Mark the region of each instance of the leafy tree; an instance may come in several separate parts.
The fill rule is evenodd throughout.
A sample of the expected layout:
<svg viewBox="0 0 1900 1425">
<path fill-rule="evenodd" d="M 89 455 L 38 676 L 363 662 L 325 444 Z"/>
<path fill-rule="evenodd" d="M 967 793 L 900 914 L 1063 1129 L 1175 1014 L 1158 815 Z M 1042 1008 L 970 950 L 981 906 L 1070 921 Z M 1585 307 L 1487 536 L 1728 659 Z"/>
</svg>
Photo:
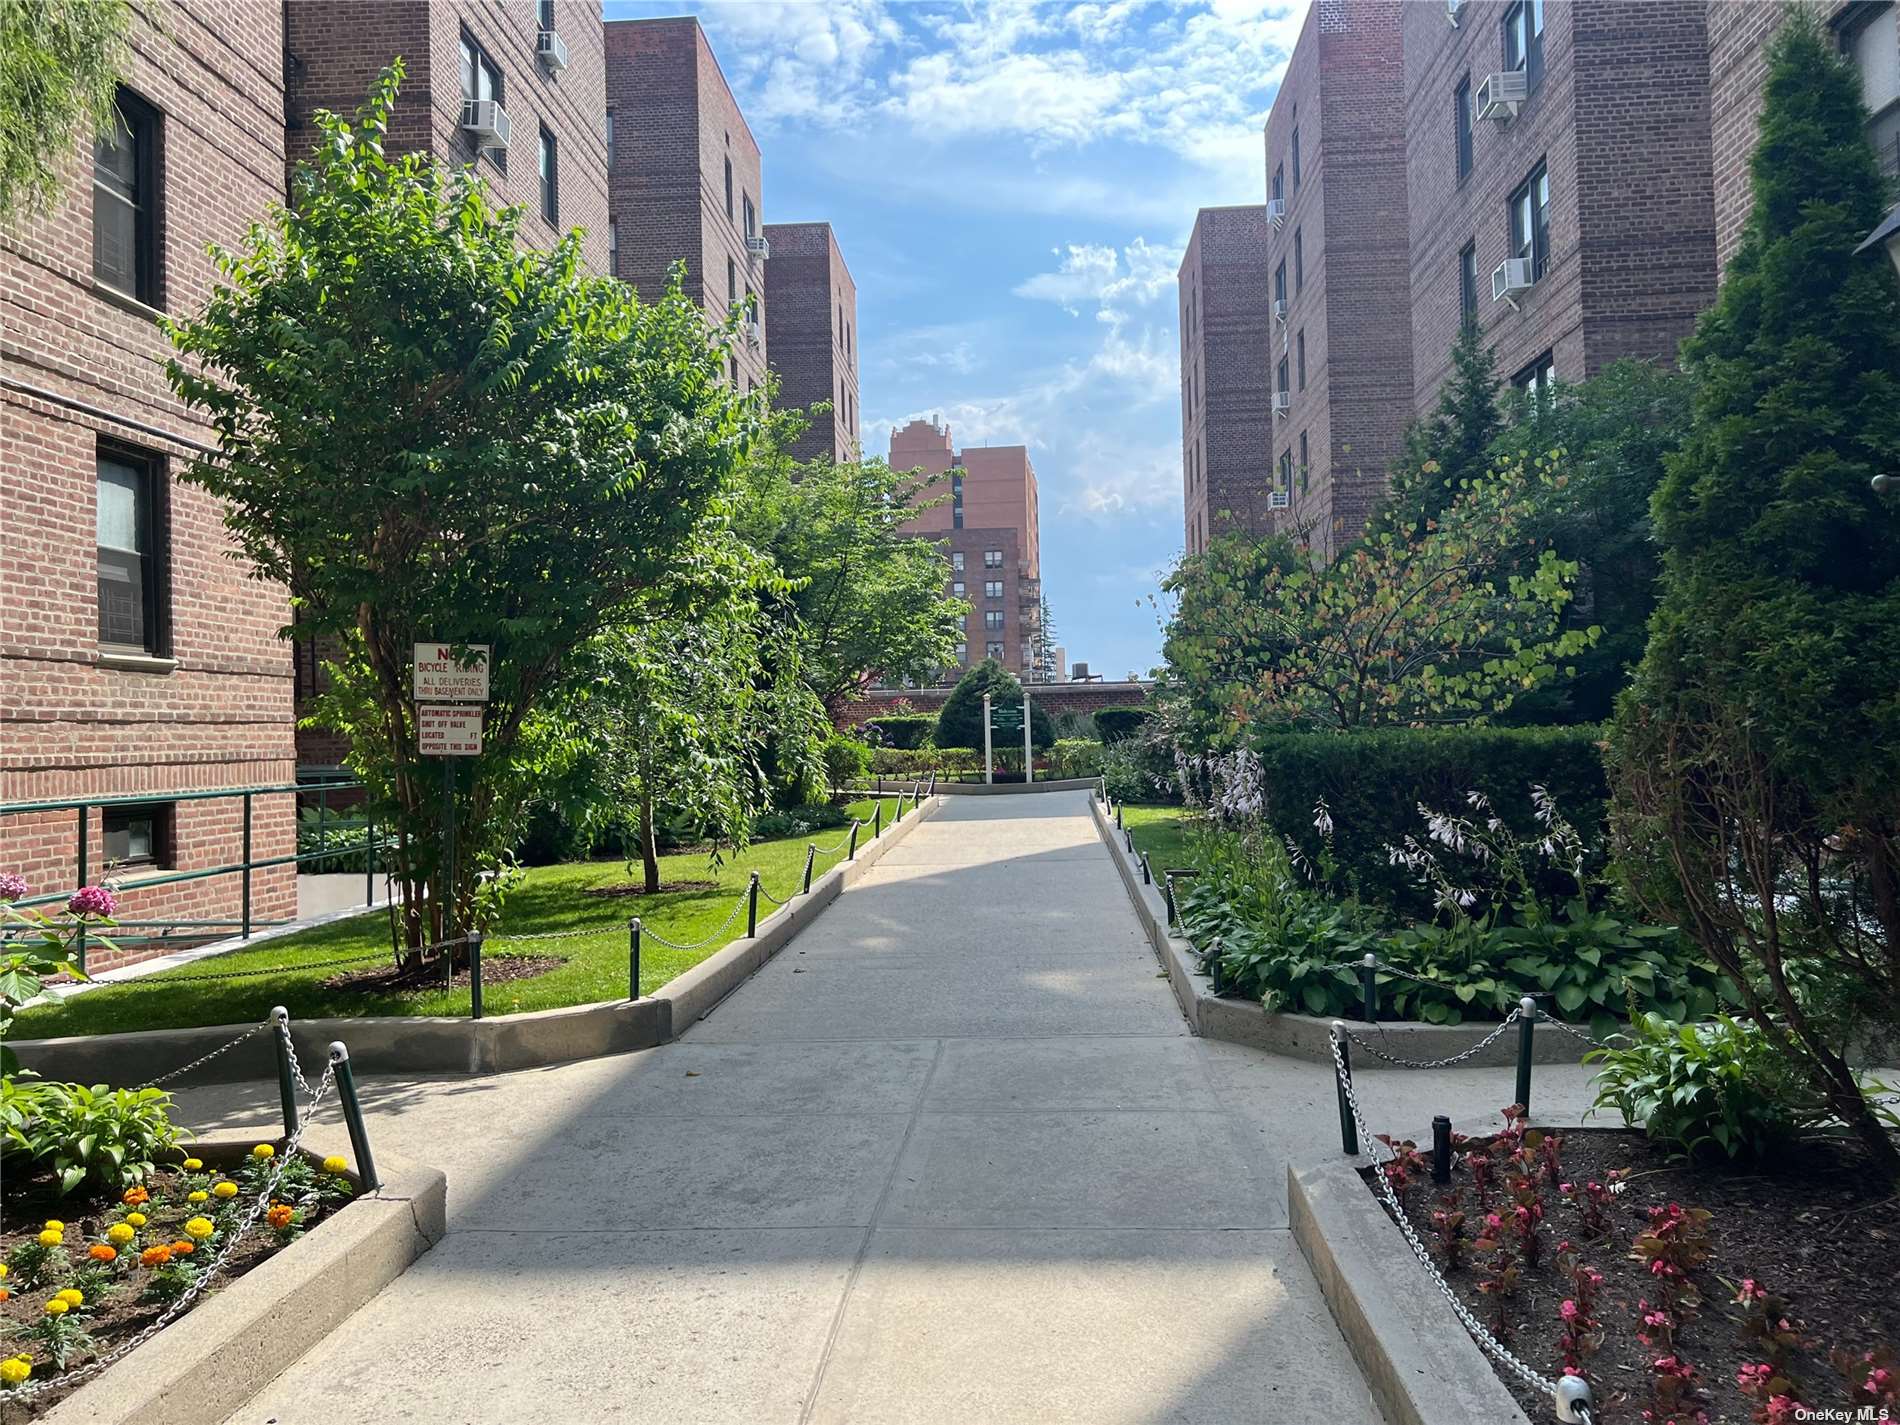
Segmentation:
<svg viewBox="0 0 1900 1425">
<path fill-rule="evenodd" d="M 1433 416 L 1411 423 L 1385 500 L 1367 528 L 1368 538 L 1389 535 L 1418 538 L 1451 503 L 1465 483 L 1482 479 L 1491 467 L 1491 447 L 1503 425 L 1494 355 L 1484 344 L 1474 323 L 1463 327 L 1452 349 L 1452 373 L 1442 387 Z"/>
<path fill-rule="evenodd" d="M 1900 468 L 1900 287 L 1883 253 L 1854 250 L 1883 214 L 1886 200 L 1855 73 L 1810 14 L 1791 9 L 1769 51 L 1759 142 L 1751 162 L 1754 207 L 1718 299 L 1682 352 L 1698 387 L 1689 437 L 1670 457 L 1652 509 L 1663 554 L 1661 596 L 1644 662 L 1618 710 L 1612 754 L 1621 865 L 1633 891 L 1654 912 L 1677 919 L 1742 989 L 1748 1017 L 1801 1068 L 1835 1115 L 1858 1134 L 1881 1173 L 1900 1177 L 1900 1154 L 1859 1087 L 1843 1051 L 1863 1015 L 1893 1017 L 1900 998 L 1900 649 L 1900 511 L 1869 490 L 1870 477 Z"/>
<path fill-rule="evenodd" d="M 1681 444 L 1688 426 L 1694 384 L 1676 368 L 1622 359 L 1583 383 L 1558 385 L 1535 396 L 1513 391 L 1505 406 L 1508 423 L 1491 448 L 1492 463 L 1561 464 L 1567 478 L 1542 489 L 1525 523 L 1533 541 L 1579 564 L 1576 598 L 1565 610 L 1566 627 L 1601 626 L 1600 641 L 1576 655 L 1574 676 L 1549 682 L 1520 698 L 1507 715 L 1512 722 L 1598 722 L 1607 718 L 1646 645 L 1660 564 L 1649 513 L 1650 500 L 1662 479 L 1664 458 Z"/>
<path fill-rule="evenodd" d="M 353 738 L 352 766 L 370 781 L 378 820 L 396 832 L 395 868 L 406 895 L 402 937 L 411 947 L 473 920 L 482 872 L 494 870 L 534 785 L 582 744 L 557 714 L 573 687 L 575 650 L 629 619 L 701 549 L 705 523 L 721 519 L 755 422 L 754 406 L 721 380 L 722 350 L 676 284 L 658 303 L 642 304 L 624 284 L 582 271 L 576 234 L 545 254 L 519 248 L 519 209 L 498 210 L 470 172 L 443 175 L 418 154 L 392 160 L 383 150 L 402 69 L 385 70 L 355 122 L 321 114 L 322 142 L 295 178 L 295 205 L 253 228 L 241 252 L 217 254 L 222 279 L 200 316 L 167 327 L 179 354 L 167 368 L 178 393 L 210 414 L 221 448 L 185 476 L 225 502 L 227 526 L 256 575 L 289 587 L 302 635 L 342 639 L 345 651 L 326 711 Z M 440 818 L 440 770 L 420 757 L 409 681 L 413 643 L 493 644 L 484 752 L 454 772 L 459 853 L 450 885 Z"/>
<path fill-rule="evenodd" d="M 995 659 L 987 659 L 966 671 L 946 700 L 939 715 L 935 744 L 941 748 L 967 748 L 980 753 L 983 746 L 983 694 L 990 694 L 992 710 L 1004 707 L 1022 707 L 1023 689 L 1018 679 Z M 1054 724 L 1042 704 L 1031 694 L 1031 744 L 1038 749 L 1052 746 L 1055 740 Z M 1019 730 L 1012 734 L 991 736 L 993 752 L 1004 757 L 1022 745 Z"/>
<path fill-rule="evenodd" d="M 116 93 L 126 50 L 125 37 L 132 9 L 127 0 L 0 0 L 0 219 L 48 205 L 58 193 L 61 169 L 78 141 L 117 126 Z"/>
<path fill-rule="evenodd" d="M 945 594 L 945 561 L 937 543 L 900 534 L 898 529 L 929 501 L 932 478 L 894 472 L 883 461 L 794 463 L 783 453 L 805 418 L 797 413 L 780 413 L 746 469 L 736 527 L 750 545 L 772 559 L 790 585 L 769 606 L 796 645 L 811 688 L 831 711 L 855 699 L 874 674 L 889 678 L 926 677 L 951 660 L 970 606 Z"/>
<path fill-rule="evenodd" d="M 1163 582 L 1163 592 L 1174 600 L 1164 631 L 1163 660 L 1154 697 L 1166 708 L 1188 746 L 1198 749 L 1228 748 L 1241 733 L 1240 710 L 1269 666 L 1288 647 L 1268 606 L 1268 596 L 1283 579 L 1307 568 L 1306 555 L 1285 535 L 1257 537 L 1242 533 L 1216 535 L 1201 552 L 1184 556 Z"/>
</svg>

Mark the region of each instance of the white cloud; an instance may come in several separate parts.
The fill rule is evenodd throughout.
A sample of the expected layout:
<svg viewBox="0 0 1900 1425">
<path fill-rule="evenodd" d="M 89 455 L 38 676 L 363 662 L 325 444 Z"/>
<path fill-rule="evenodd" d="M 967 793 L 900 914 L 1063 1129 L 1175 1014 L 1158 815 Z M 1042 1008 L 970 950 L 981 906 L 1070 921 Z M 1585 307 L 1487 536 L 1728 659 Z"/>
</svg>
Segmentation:
<svg viewBox="0 0 1900 1425">
<path fill-rule="evenodd" d="M 1056 271 L 1036 274 L 1017 285 L 1013 292 L 1020 297 L 1054 302 L 1075 314 L 1083 304 L 1094 303 L 1104 307 L 1148 304 L 1173 288 L 1184 250 L 1151 244 L 1145 238 L 1139 237 L 1119 251 L 1111 246 L 1083 243 L 1056 250 L 1058 262 Z"/>
</svg>

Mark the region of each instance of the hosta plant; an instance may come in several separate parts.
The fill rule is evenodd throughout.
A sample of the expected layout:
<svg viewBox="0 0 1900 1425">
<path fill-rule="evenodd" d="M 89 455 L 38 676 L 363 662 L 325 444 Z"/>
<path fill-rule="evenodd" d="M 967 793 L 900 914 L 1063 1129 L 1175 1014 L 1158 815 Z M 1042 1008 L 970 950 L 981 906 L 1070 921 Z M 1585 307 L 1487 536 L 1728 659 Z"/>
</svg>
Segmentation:
<svg viewBox="0 0 1900 1425">
<path fill-rule="evenodd" d="M 176 1145 L 179 1134 L 170 1117 L 171 1095 L 155 1088 L 113 1090 L 106 1085 L 0 1080 L 0 1145 L 9 1161 L 17 1157 L 50 1170 L 62 1196 L 89 1184 L 116 1191 L 144 1182 L 152 1173 L 155 1160 Z"/>
</svg>

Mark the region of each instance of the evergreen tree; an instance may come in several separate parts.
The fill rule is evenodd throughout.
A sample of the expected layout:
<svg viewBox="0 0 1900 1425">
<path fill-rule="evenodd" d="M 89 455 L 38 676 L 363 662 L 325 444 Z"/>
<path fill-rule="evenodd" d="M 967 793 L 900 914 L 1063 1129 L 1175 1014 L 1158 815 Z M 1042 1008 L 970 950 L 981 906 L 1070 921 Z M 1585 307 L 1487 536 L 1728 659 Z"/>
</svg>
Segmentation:
<svg viewBox="0 0 1900 1425">
<path fill-rule="evenodd" d="M 1021 707 L 1023 695 L 1021 682 L 995 659 L 985 659 L 963 675 L 940 711 L 935 741 L 939 748 L 966 748 L 981 753 L 983 746 L 983 695 L 990 694 L 992 708 Z M 1054 724 L 1041 702 L 1031 695 L 1032 743 L 1040 749 L 1054 744 Z M 1015 749 L 1020 756 L 1020 729 L 1012 734 L 993 735 L 993 750 L 1001 757 Z"/>
<path fill-rule="evenodd" d="M 1886 203 L 1856 74 L 1811 15 L 1791 9 L 1770 50 L 1759 143 L 1752 161 L 1754 209 L 1718 300 L 1682 351 L 1698 387 L 1692 424 L 1682 448 L 1669 458 L 1652 508 L 1663 561 L 1660 602 L 1637 680 L 1620 704 L 1613 745 L 1623 869 L 1635 895 L 1682 925 L 1739 985 L 1750 1017 L 1862 1140 L 1882 1172 L 1900 1177 L 1900 1154 L 1861 1094 L 1843 1051 L 1870 1013 L 1893 1019 L 1900 999 L 1900 507 L 1870 490 L 1871 476 L 1900 469 L 1900 287 L 1884 254 L 1854 252 Z"/>
<path fill-rule="evenodd" d="M 1463 482 L 1481 478 L 1489 467 L 1492 444 L 1503 427 L 1494 355 L 1482 342 L 1475 324 L 1465 325 L 1452 349 L 1452 373 L 1441 389 L 1437 408 L 1431 417 L 1413 422 L 1406 432 L 1403 452 L 1394 466 L 1390 491 L 1368 528 L 1368 537 L 1388 533 L 1401 540 L 1416 538 L 1450 504 Z"/>
</svg>

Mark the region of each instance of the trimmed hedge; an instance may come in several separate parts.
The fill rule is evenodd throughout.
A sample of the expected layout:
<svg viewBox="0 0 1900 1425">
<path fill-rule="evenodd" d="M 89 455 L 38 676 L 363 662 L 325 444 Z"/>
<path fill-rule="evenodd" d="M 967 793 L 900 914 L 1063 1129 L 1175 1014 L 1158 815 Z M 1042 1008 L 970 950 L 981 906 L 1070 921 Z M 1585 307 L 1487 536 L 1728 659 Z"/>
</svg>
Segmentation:
<svg viewBox="0 0 1900 1425">
<path fill-rule="evenodd" d="M 1137 733 L 1152 716 L 1152 710 L 1143 706 L 1116 706 L 1097 710 L 1092 716 L 1097 734 L 1105 744 L 1119 741 Z"/>
<path fill-rule="evenodd" d="M 937 724 L 937 717 L 927 714 L 890 714 L 865 719 L 864 726 L 876 729 L 887 747 L 908 750 L 926 747 Z"/>
<path fill-rule="evenodd" d="M 1268 821 L 1315 857 L 1321 842 L 1312 822 L 1315 802 L 1324 798 L 1334 823 L 1333 852 L 1348 887 L 1363 898 L 1422 916 L 1431 908 L 1408 871 L 1391 863 L 1385 847 L 1400 844 L 1406 834 L 1422 835 L 1418 806 L 1465 813 L 1467 792 L 1484 792 L 1501 818 L 1523 836 L 1536 827 L 1528 790 L 1534 784 L 1546 787 L 1563 813 L 1593 850 L 1602 844 L 1608 788 L 1601 753 L 1602 728 L 1594 724 L 1571 727 L 1388 729 L 1351 733 L 1298 733 L 1265 737 L 1257 748 L 1263 765 Z"/>
</svg>

